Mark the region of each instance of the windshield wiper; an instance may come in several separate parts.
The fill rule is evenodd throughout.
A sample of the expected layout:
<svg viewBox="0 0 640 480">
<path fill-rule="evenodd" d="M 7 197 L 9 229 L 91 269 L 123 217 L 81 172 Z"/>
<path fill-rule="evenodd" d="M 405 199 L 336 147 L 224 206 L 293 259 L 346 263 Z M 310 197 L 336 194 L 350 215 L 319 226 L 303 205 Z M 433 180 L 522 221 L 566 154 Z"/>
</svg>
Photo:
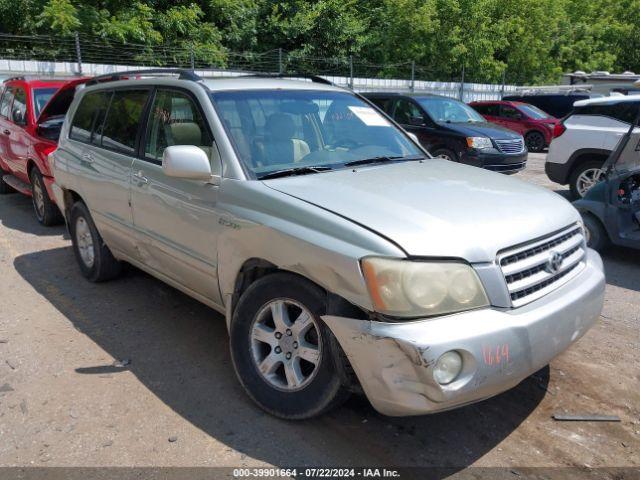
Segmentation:
<svg viewBox="0 0 640 480">
<path fill-rule="evenodd" d="M 399 160 L 422 160 L 426 157 L 419 155 L 413 155 L 409 156 L 378 156 L 370 158 L 352 161 L 343 164 L 348 167 L 353 166 L 365 165 L 369 164 L 391 162 Z"/>
<path fill-rule="evenodd" d="M 259 181 L 260 180 L 283 177 L 287 176 L 302 175 L 313 173 L 317 173 L 332 170 L 332 168 L 328 166 L 305 166 L 303 167 L 295 167 L 278 170 L 270 172 L 258 177 Z"/>
</svg>

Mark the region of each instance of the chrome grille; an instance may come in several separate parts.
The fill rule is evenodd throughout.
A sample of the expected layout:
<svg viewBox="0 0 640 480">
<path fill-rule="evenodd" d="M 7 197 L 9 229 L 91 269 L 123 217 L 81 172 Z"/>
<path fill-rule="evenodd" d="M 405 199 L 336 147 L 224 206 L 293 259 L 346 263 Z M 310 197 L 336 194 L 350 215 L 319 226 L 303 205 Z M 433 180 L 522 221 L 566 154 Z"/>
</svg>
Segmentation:
<svg viewBox="0 0 640 480">
<path fill-rule="evenodd" d="M 497 260 L 505 279 L 513 307 L 519 307 L 535 300 L 551 292 L 567 282 L 576 275 L 583 268 L 586 254 L 586 248 L 584 234 L 581 226 L 575 225 L 561 231 L 525 245 L 508 249 L 500 253 Z"/>
<path fill-rule="evenodd" d="M 522 153 L 524 150 L 524 141 L 521 137 L 520 139 L 500 140 L 494 140 L 498 148 L 502 153 L 509 154 L 513 154 Z"/>
</svg>

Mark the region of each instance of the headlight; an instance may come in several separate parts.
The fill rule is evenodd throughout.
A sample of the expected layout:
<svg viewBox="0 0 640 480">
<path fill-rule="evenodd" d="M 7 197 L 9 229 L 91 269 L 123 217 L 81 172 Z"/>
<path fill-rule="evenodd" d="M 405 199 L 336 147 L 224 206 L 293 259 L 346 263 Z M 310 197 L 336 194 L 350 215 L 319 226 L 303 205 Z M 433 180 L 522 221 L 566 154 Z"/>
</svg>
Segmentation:
<svg viewBox="0 0 640 480">
<path fill-rule="evenodd" d="M 362 260 L 362 267 L 366 283 L 376 311 L 387 315 L 403 317 L 412 317 L 440 315 L 488 306 L 489 302 L 484 289 L 476 273 L 469 265 L 458 262 L 429 262 L 369 257 Z"/>
<path fill-rule="evenodd" d="M 466 140 L 469 148 L 480 149 L 486 149 L 493 148 L 493 145 L 491 139 L 487 137 L 467 137 Z"/>
</svg>

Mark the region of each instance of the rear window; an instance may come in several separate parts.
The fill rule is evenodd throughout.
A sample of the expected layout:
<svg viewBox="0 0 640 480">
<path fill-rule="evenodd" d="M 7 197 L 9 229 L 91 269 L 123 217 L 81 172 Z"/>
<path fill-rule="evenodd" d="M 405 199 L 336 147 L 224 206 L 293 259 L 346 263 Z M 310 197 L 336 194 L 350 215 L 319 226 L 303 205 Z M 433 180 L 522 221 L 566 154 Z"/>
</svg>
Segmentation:
<svg viewBox="0 0 640 480">
<path fill-rule="evenodd" d="M 97 130 L 98 136 L 97 136 L 99 142 L 100 138 L 100 132 L 103 122 L 105 113 L 108 107 L 113 92 L 100 91 L 86 94 L 82 99 L 76 111 L 71 124 L 70 134 L 70 138 L 82 142 L 91 143 L 96 136 L 94 130 Z"/>
<path fill-rule="evenodd" d="M 149 92 L 148 90 L 117 90 L 115 91 L 107 91 L 93 92 L 84 96 L 75 114 L 71 124 L 70 138 L 87 143 L 89 143 L 128 154 L 134 154 L 137 136 L 144 108 Z"/>
<path fill-rule="evenodd" d="M 135 90 L 128 91 L 119 90 L 115 91 L 103 125 L 101 146 L 128 154 L 134 154 L 137 135 L 144 108 L 149 92 L 146 90 Z"/>
<path fill-rule="evenodd" d="M 629 124 L 635 121 L 638 111 L 639 102 L 620 102 L 622 103 L 589 105 L 574 108 L 574 115 L 581 115 L 602 116 L 607 117 Z"/>
<path fill-rule="evenodd" d="M 38 88 L 33 90 L 34 103 L 35 115 L 36 118 L 40 115 L 41 111 L 58 89 L 56 86 L 52 88 Z"/>
</svg>

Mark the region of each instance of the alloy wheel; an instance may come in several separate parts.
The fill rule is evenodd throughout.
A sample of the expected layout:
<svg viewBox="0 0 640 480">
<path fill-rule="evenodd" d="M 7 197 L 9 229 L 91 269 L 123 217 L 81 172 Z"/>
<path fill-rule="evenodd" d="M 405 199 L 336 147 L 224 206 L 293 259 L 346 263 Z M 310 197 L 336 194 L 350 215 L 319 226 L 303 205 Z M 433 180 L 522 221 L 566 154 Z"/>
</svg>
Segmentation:
<svg viewBox="0 0 640 480">
<path fill-rule="evenodd" d="M 308 385 L 317 373 L 321 358 L 320 330 L 314 317 L 308 309 L 294 300 L 281 298 L 270 301 L 260 309 L 254 320 L 250 331 L 252 356 L 254 364 L 262 378 L 271 386 L 279 390 L 289 392 L 299 390 Z"/>
<path fill-rule="evenodd" d="M 580 197 L 584 197 L 588 190 L 600 181 L 603 173 L 601 169 L 597 168 L 590 168 L 581 173 L 578 177 L 576 181 L 576 187 Z"/>
<path fill-rule="evenodd" d="M 83 217 L 78 217 L 75 227 L 75 235 L 78 249 L 81 258 L 86 267 L 90 268 L 93 266 L 95 259 L 95 255 L 93 239 L 88 223 Z"/>
</svg>

